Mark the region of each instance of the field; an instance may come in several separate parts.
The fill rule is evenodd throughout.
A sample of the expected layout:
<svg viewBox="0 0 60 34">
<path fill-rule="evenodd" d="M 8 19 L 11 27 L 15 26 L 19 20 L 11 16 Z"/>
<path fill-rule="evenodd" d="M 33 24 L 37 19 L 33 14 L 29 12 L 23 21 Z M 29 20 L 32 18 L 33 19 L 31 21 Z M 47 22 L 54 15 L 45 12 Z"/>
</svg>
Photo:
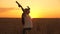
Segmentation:
<svg viewBox="0 0 60 34">
<path fill-rule="evenodd" d="M 34 18 L 32 19 L 33 25 L 33 27 L 31 31 L 26 33 L 29 34 L 60 34 L 60 18 Z M 0 34 L 22 34 L 23 26 L 21 20 L 21 18 L 0 18 Z"/>
</svg>

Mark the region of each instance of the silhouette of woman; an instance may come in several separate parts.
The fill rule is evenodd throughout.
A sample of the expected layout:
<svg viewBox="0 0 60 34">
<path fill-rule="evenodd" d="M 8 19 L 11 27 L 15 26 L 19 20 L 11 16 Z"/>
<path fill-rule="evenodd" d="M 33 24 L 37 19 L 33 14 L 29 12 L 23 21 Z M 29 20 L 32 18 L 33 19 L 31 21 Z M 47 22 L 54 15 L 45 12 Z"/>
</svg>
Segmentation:
<svg viewBox="0 0 60 34">
<path fill-rule="evenodd" d="M 25 34 L 26 30 L 29 30 L 29 32 L 32 28 L 33 27 L 31 17 L 29 16 L 30 10 L 29 6 L 26 6 L 28 7 L 24 9 L 17 1 L 16 2 L 18 5 L 19 8 L 20 6 L 23 12 L 22 17 L 22 18 L 23 30 L 23 34 Z"/>
</svg>

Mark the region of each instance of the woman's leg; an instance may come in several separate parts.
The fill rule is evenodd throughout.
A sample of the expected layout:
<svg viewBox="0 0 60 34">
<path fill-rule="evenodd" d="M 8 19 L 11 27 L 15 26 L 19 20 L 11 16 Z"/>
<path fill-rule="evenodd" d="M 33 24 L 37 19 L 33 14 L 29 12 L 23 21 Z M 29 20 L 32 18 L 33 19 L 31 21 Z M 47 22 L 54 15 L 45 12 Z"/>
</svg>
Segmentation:
<svg viewBox="0 0 60 34">
<path fill-rule="evenodd" d="M 30 32 L 31 28 L 24 28 L 23 30 L 23 34 L 27 33 L 26 34 L 29 32 Z"/>
<path fill-rule="evenodd" d="M 29 34 L 31 33 L 31 28 L 26 28 L 26 33 Z"/>
<path fill-rule="evenodd" d="M 25 27 L 23 30 L 23 34 L 25 34 Z"/>
</svg>

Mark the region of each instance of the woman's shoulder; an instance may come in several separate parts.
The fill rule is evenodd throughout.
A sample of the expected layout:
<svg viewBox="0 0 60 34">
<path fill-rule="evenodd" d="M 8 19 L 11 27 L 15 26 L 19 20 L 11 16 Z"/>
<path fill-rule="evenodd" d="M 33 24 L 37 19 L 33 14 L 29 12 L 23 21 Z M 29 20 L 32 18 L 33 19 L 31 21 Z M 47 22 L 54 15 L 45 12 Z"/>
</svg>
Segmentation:
<svg viewBox="0 0 60 34">
<path fill-rule="evenodd" d="M 27 15 L 23 13 L 22 16 L 26 17 L 25 16 Z"/>
</svg>

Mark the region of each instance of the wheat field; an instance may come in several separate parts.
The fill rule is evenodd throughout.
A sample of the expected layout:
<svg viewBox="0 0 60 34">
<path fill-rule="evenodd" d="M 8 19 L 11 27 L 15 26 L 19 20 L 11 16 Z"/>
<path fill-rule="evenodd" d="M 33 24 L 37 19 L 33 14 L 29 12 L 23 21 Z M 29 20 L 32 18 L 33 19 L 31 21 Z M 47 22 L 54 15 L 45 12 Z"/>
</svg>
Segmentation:
<svg viewBox="0 0 60 34">
<path fill-rule="evenodd" d="M 60 34 L 60 18 L 34 18 L 32 19 L 33 25 L 33 27 L 30 32 L 27 32 L 27 34 Z M 23 26 L 21 20 L 21 18 L 0 18 L 0 34 L 22 34 Z"/>
</svg>

